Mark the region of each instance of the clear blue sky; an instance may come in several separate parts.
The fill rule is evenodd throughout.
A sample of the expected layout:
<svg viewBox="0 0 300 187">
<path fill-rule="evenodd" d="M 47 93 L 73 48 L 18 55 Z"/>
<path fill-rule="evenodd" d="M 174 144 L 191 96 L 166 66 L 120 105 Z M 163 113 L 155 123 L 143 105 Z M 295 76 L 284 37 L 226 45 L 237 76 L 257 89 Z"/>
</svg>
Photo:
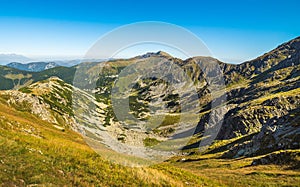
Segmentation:
<svg viewBox="0 0 300 187">
<path fill-rule="evenodd" d="M 172 1 L 155 0 L 147 1 L 138 0 L 119 1 L 113 0 L 109 1 L 75 0 L 70 1 L 42 0 L 0 0 L 0 53 L 16 53 L 31 57 L 52 56 L 59 58 L 83 56 L 92 44 L 103 34 L 121 25 L 142 21 L 160 21 L 172 23 L 186 28 L 194 33 L 204 41 L 215 57 L 228 62 L 239 62 L 253 58 L 268 51 L 282 43 L 300 35 L 300 17 L 299 13 L 300 1 L 294 0 L 277 1 L 265 0 L 248 0 L 232 1 L 228 0 L 218 1 L 210 0 L 202 1 L 198 0 Z"/>
</svg>

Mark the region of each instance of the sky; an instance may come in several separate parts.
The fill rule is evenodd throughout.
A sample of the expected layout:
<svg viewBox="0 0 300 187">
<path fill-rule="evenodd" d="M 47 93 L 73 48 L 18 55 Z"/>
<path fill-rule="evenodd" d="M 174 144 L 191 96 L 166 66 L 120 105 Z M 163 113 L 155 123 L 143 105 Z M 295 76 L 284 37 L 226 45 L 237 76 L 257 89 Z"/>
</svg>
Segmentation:
<svg viewBox="0 0 300 187">
<path fill-rule="evenodd" d="M 252 0 L 234 1 L 226 0 L 215 1 L 188 0 L 182 1 L 172 0 L 150 0 L 146 1 L 129 0 L 125 1 L 109 0 L 98 1 L 88 0 L 66 0 L 62 1 L 54 0 L 29 0 L 25 1 L 11 0 L 0 0 L 0 54 L 7 54 L 11 53 L 20 54 L 35 59 L 63 59 L 82 58 L 89 49 L 100 37 L 114 29 L 131 23 L 146 21 L 157 21 L 170 23 L 183 27 L 198 36 L 206 45 L 210 49 L 212 56 L 229 63 L 238 63 L 255 58 L 283 43 L 300 35 L 299 13 L 300 1 L 294 0 L 277 1 L 273 0 Z M 134 56 L 138 53 L 142 53 L 148 50 L 160 50 L 159 46 L 146 47 L 142 50 L 127 50 L 127 53 L 123 53 L 124 57 Z"/>
</svg>

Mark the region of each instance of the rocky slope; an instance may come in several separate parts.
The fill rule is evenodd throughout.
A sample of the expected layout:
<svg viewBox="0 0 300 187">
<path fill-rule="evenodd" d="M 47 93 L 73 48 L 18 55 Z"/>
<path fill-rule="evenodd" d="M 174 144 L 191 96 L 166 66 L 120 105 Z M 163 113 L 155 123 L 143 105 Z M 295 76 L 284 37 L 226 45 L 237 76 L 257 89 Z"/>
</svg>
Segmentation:
<svg viewBox="0 0 300 187">
<path fill-rule="evenodd" d="M 14 90 L 1 91 L 0 96 L 5 99 L 7 105 L 20 111 L 28 112 L 49 123 L 61 128 L 76 129 L 75 122 L 72 116 L 71 106 L 70 102 L 72 87 L 58 78 L 54 77 L 49 79 L 39 82 L 23 88 L 18 91 Z"/>
<path fill-rule="evenodd" d="M 228 145 L 222 156 L 231 157 L 252 156 L 270 153 L 277 150 L 294 149 L 299 149 L 299 128 L 300 58 L 300 38 L 296 38 L 257 58 L 238 65 L 227 64 L 209 57 L 196 57 L 184 60 L 172 57 L 164 52 L 150 53 L 129 59 L 114 60 L 100 63 L 86 63 L 70 68 L 59 67 L 37 73 L 20 71 L 6 67 L 1 69 L 1 78 L 7 82 L 5 89 L 16 88 L 26 86 L 17 91 L 9 91 L 1 92 L 7 99 L 8 104 L 12 106 L 19 106 L 18 102 L 30 104 L 32 113 L 52 123 L 59 125 L 61 121 L 76 130 L 83 130 L 77 127 L 84 126 L 87 132 L 100 133 L 104 129 L 111 134 L 116 142 L 133 146 L 152 147 L 171 138 L 193 136 L 193 138 L 184 149 L 197 148 L 206 138 L 205 132 L 220 129 L 215 138 L 219 140 L 242 139 L 237 143 Z M 125 98 L 130 102 L 129 108 L 124 107 Z M 218 79 L 216 75 L 222 75 L 223 79 Z M 97 113 L 90 113 L 92 105 L 93 109 Z M 52 78 L 45 80 L 53 75 L 60 78 Z M 86 120 L 78 119 L 79 115 Z M 131 77 L 132 73 L 139 76 Z M 196 124 L 194 130 L 191 124 Z M 102 141 L 112 141 L 107 139 Z"/>
<path fill-rule="evenodd" d="M 226 74 L 233 75 L 232 71 L 237 72 L 243 77 L 240 84 L 238 81 L 238 88 L 231 89 L 228 93 L 228 106 L 233 106 L 225 116 L 224 124 L 219 136 L 220 139 L 226 139 L 235 137 L 241 135 L 247 135 L 252 133 L 256 133 L 251 140 L 242 144 L 231 148 L 228 154 L 235 157 L 262 154 L 283 149 L 300 149 L 299 138 L 299 104 L 300 82 L 299 78 L 300 60 L 300 38 L 297 38 L 284 44 L 256 59 L 233 67 L 234 70 L 226 72 Z"/>
<path fill-rule="evenodd" d="M 287 149 L 299 149 L 299 120 L 298 116 L 299 106 L 299 95 L 300 91 L 299 87 L 300 51 L 300 38 L 298 37 L 255 59 L 238 65 L 226 64 L 212 58 L 202 57 L 197 57 L 185 60 L 173 58 L 163 53 L 150 53 L 136 58 L 140 59 L 163 58 L 173 62 L 185 71 L 193 81 L 199 98 L 195 97 L 190 93 L 185 95 L 176 90 L 172 90 L 165 82 L 158 79 L 149 80 L 145 79 L 135 80 L 138 84 L 133 87 L 132 93 L 138 93 L 136 96 L 132 95 L 127 95 L 131 100 L 131 112 L 140 120 L 146 120 L 149 113 L 155 114 L 155 111 L 149 111 L 149 102 L 161 98 L 159 102 L 164 104 L 168 110 L 167 114 L 178 115 L 181 106 L 178 100 L 187 101 L 191 103 L 199 102 L 199 123 L 196 129 L 195 136 L 201 138 L 210 127 L 207 126 L 214 109 L 218 108 L 218 105 L 212 106 L 212 99 L 222 99 L 227 98 L 226 107 L 218 112 L 225 113 L 224 122 L 216 139 L 223 140 L 247 136 L 246 141 L 227 148 L 231 149 L 223 155 L 231 157 L 252 156 Z M 107 62 L 102 72 L 96 86 L 96 94 L 99 100 L 105 102 L 110 103 L 109 97 L 112 86 L 118 78 L 118 74 L 129 65 L 136 63 L 135 58 L 124 62 L 118 61 Z M 205 70 L 201 69 L 195 61 L 200 63 L 209 64 L 214 61 L 220 66 L 224 76 L 224 81 L 227 87 L 222 89 L 223 93 L 219 93 L 213 96 L 209 89 L 210 82 L 207 79 Z M 172 136 L 172 132 L 176 129 L 176 125 L 182 125 L 182 123 L 173 119 L 166 128 L 159 127 L 154 129 L 154 132 L 166 136 Z M 106 112 L 106 125 L 108 125 L 111 119 L 117 121 L 116 117 L 109 106 Z M 207 64 L 204 69 L 214 69 Z M 220 120 L 216 114 L 214 120 Z M 199 145 L 201 141 L 199 141 L 193 144 Z M 185 97 L 178 97 L 183 94 Z"/>
</svg>

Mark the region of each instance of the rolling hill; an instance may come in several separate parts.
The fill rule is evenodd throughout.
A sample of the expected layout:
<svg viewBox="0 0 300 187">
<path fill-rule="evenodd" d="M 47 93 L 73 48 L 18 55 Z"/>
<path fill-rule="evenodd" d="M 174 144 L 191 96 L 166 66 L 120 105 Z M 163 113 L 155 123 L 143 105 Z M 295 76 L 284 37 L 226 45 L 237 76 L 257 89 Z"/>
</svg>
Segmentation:
<svg viewBox="0 0 300 187">
<path fill-rule="evenodd" d="M 0 77 L 1 83 L 0 88 L 1 90 L 18 89 L 25 86 L 29 85 L 38 81 L 44 80 L 53 76 L 59 77 L 68 83 L 72 83 L 73 81 L 74 74 L 76 70 L 76 67 L 63 67 L 61 66 L 49 69 L 39 72 L 32 72 L 24 71 L 4 66 L 0 66 Z"/>
</svg>

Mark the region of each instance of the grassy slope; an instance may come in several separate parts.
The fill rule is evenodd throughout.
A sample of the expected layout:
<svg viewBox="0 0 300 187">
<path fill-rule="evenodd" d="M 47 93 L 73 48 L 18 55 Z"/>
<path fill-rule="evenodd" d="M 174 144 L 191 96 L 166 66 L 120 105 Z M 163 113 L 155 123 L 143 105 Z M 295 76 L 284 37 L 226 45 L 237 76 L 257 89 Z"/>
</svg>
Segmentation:
<svg viewBox="0 0 300 187">
<path fill-rule="evenodd" d="M 170 163 L 175 167 L 180 168 L 193 173 L 199 176 L 204 177 L 226 186 L 234 186 L 238 187 L 251 186 L 300 186 L 300 170 L 293 167 L 293 165 L 285 164 L 287 165 L 273 165 L 275 164 L 251 166 L 253 160 L 263 157 L 265 155 L 247 158 L 245 157 L 233 159 L 229 159 L 221 158 L 224 152 L 228 151 L 227 147 L 243 141 L 248 136 L 231 139 L 233 140 L 226 140 L 216 141 L 205 153 L 198 153 L 188 156 L 175 157 L 170 160 Z M 300 152 L 300 150 L 283 150 L 286 152 Z M 296 158 L 299 163 L 300 158 Z"/>
<path fill-rule="evenodd" d="M 252 159 L 226 159 L 208 158 L 213 155 L 206 155 L 204 156 L 197 156 L 194 161 L 190 161 L 182 163 L 174 163 L 175 167 L 182 168 L 189 172 L 191 172 L 202 177 L 206 177 L 225 186 L 237 187 L 250 186 L 300 186 L 300 172 L 293 170 L 289 170 L 287 166 L 266 165 L 254 166 L 250 166 Z"/>
<path fill-rule="evenodd" d="M 151 186 L 155 185 L 164 186 L 275 186 L 291 185 L 296 186 L 300 183 L 300 175 L 299 171 L 293 171 L 286 168 L 272 165 L 266 166 L 249 166 L 251 159 L 230 160 L 213 158 L 219 154 L 209 155 L 195 155 L 186 157 L 187 162 L 168 162 L 146 168 L 128 168 L 110 163 L 105 161 L 97 154 L 87 146 L 81 137 L 76 133 L 68 129 L 64 132 L 57 129 L 53 128 L 52 124 L 47 123 L 26 112 L 13 109 L 3 104 L 0 104 L 0 163 L 0 183 L 4 186 L 38 184 L 51 185 L 100 186 Z M 224 145 L 220 142 L 219 146 Z"/>
<path fill-rule="evenodd" d="M 15 185 L 20 186 L 32 184 L 43 184 L 48 186 L 52 185 L 63 186 L 61 185 L 89 186 L 93 185 L 98 186 L 151 186 L 155 185 L 164 186 L 183 186 L 189 184 L 196 186 L 206 185 L 207 186 L 220 185 L 213 181 L 180 169 L 170 167 L 169 164 L 160 166 L 154 166 L 151 168 L 128 168 L 105 161 L 102 158 L 86 145 L 81 136 L 71 130 L 66 129 L 64 132 L 54 128 L 52 124 L 42 121 L 29 113 L 22 111 L 18 111 L 3 104 L 3 99 L 0 99 L 0 108 L 0 185 L 5 186 L 11 186 Z"/>
</svg>

